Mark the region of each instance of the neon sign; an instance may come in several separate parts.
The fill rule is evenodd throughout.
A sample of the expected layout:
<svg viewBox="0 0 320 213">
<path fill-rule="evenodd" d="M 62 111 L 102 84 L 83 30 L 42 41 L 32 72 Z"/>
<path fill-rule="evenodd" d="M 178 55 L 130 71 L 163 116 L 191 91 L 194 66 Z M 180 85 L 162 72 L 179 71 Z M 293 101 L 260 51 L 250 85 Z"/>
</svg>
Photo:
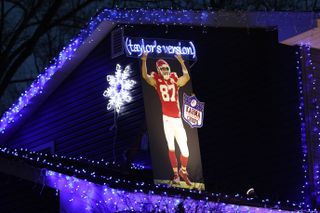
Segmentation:
<svg viewBox="0 0 320 213">
<path fill-rule="evenodd" d="M 126 37 L 124 44 L 126 52 L 128 57 L 141 57 L 144 52 L 148 52 L 150 57 L 161 57 L 165 58 L 165 57 L 169 58 L 176 54 L 180 54 L 184 56 L 187 60 L 196 60 L 196 50 L 194 45 L 192 41 L 177 40 L 161 39 L 144 38 Z"/>
</svg>

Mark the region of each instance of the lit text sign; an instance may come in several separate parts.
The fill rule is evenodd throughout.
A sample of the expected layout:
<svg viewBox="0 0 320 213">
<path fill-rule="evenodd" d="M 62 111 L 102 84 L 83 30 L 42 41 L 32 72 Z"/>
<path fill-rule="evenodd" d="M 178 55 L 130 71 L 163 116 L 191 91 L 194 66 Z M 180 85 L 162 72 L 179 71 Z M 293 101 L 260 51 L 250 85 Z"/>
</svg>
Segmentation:
<svg viewBox="0 0 320 213">
<path fill-rule="evenodd" d="M 148 52 L 148 57 L 159 58 L 157 57 L 168 58 L 174 57 L 172 56 L 176 54 L 181 54 L 185 59 L 192 60 L 196 60 L 196 50 L 194 45 L 192 41 L 177 40 L 163 39 L 141 38 L 130 37 L 126 37 L 124 43 L 125 49 L 128 57 L 141 57 L 144 52 Z"/>
</svg>

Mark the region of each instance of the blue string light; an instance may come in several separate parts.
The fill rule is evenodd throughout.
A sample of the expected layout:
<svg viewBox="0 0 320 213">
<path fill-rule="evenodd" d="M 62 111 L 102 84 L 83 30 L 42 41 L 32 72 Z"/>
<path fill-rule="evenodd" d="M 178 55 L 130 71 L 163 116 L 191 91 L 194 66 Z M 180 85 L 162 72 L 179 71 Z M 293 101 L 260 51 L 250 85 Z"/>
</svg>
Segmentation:
<svg viewBox="0 0 320 213">
<path fill-rule="evenodd" d="M 157 211 L 161 211 L 168 207 L 168 202 L 171 210 L 177 208 L 178 203 L 182 203 L 186 212 L 194 212 L 195 208 L 203 209 L 204 212 L 210 211 L 221 210 L 221 212 L 247 212 L 265 211 L 272 212 L 283 212 L 282 208 L 289 208 L 301 211 L 302 207 L 300 203 L 293 203 L 289 202 L 281 204 L 281 202 L 273 202 L 269 199 L 258 200 L 253 198 L 243 197 L 239 194 L 229 195 L 218 193 L 203 192 L 198 190 L 174 188 L 167 185 L 153 184 L 152 180 L 146 181 L 141 177 L 136 180 L 132 180 L 124 176 L 105 174 L 122 166 L 112 162 L 107 162 L 103 159 L 99 160 L 92 160 L 81 157 L 70 157 L 47 154 L 31 151 L 27 149 L 16 149 L 0 148 L 0 157 L 20 161 L 21 159 L 25 162 L 39 168 L 46 168 L 45 181 L 46 185 L 53 187 L 57 190 L 57 196 L 60 192 L 61 197 L 71 203 L 78 202 L 79 205 L 83 205 L 89 202 L 91 211 L 95 211 L 93 207 L 92 203 L 104 206 L 103 208 L 118 208 L 123 210 L 127 209 L 123 205 L 123 199 L 128 199 L 136 211 L 147 206 Z M 145 169 L 142 165 L 131 165 L 131 172 L 140 171 Z M 120 197 L 115 198 L 112 203 L 109 199 L 111 194 L 105 194 L 106 190 L 114 193 L 117 197 L 120 192 Z M 246 203 L 246 205 L 230 204 L 230 202 Z M 248 207 L 259 204 L 265 208 Z M 90 192 L 95 191 L 96 195 L 90 197 Z M 86 168 L 80 163 L 86 163 Z M 100 173 L 102 169 L 105 173 Z M 142 199 L 147 202 L 141 202 Z M 118 207 L 115 206 L 118 202 Z"/>
<path fill-rule="evenodd" d="M 312 143 L 311 147 L 317 147 L 319 150 L 320 144 L 320 109 L 318 97 L 318 85 L 319 83 L 315 77 L 316 72 L 317 70 L 315 65 L 312 60 L 311 51 L 311 47 L 310 43 L 300 44 L 300 51 L 301 55 L 300 56 L 301 62 L 304 62 L 304 65 L 306 73 L 306 77 L 305 82 L 306 82 L 305 89 L 305 93 L 308 94 L 308 105 L 309 113 L 308 120 L 304 122 L 304 128 L 305 130 L 303 134 L 306 138 L 306 128 L 310 129 L 310 139 Z M 313 195 L 316 199 L 316 203 L 319 204 L 320 202 L 320 188 L 319 165 L 319 161 L 315 160 L 313 162 L 313 181 L 314 191 Z M 308 175 L 307 158 L 306 148 L 307 150 L 307 144 L 302 145 L 305 147 L 304 160 L 305 166 L 305 177 L 309 176 Z M 307 181 L 304 187 L 310 189 L 310 185 L 309 187 Z M 302 81 L 300 84 L 302 85 Z"/>
<path fill-rule="evenodd" d="M 85 209 L 90 212 L 95 212 L 102 210 L 101 212 L 115 212 L 122 211 L 145 212 L 179 212 L 179 205 L 181 205 L 186 212 L 269 212 L 287 212 L 280 209 L 271 209 L 260 207 L 255 207 L 243 205 L 227 204 L 228 203 L 210 201 L 208 197 L 204 197 L 201 199 L 193 199 L 189 197 L 183 197 L 179 195 L 169 196 L 165 191 L 161 194 L 155 194 L 153 190 L 147 191 L 136 188 L 132 193 L 124 190 L 111 188 L 106 185 L 104 186 L 99 185 L 73 177 L 68 176 L 48 170 L 46 174 L 46 185 L 55 188 L 60 191 L 62 201 L 61 202 L 70 211 L 74 209 Z"/>
<path fill-rule="evenodd" d="M 308 154 L 307 147 L 306 125 L 305 112 L 305 104 L 304 95 L 305 89 L 303 83 L 303 74 L 301 62 L 302 57 L 303 59 L 302 53 L 304 48 L 309 48 L 301 44 L 301 46 L 299 47 L 299 51 L 296 51 L 296 58 L 297 56 L 296 66 L 298 78 L 298 82 L 299 102 L 299 111 L 301 136 L 302 153 L 303 155 L 302 159 L 303 163 L 302 167 L 304 176 L 304 183 L 302 187 L 301 193 L 303 202 L 302 201 L 302 206 L 306 208 L 310 208 L 310 197 L 309 193 L 306 193 L 310 191 L 309 185 L 310 185 L 309 181 L 308 168 L 308 162 L 307 158 Z"/>
</svg>

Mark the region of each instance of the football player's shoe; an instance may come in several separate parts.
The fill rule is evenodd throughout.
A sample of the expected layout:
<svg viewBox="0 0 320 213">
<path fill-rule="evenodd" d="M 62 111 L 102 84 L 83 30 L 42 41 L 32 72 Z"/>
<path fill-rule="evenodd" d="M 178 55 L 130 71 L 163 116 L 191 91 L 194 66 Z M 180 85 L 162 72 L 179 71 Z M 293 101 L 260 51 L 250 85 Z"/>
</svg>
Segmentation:
<svg viewBox="0 0 320 213">
<path fill-rule="evenodd" d="M 180 167 L 179 174 L 183 179 L 188 186 L 191 186 L 192 184 L 188 177 L 188 175 L 187 171 L 183 171 L 182 167 L 181 169 Z"/>
<path fill-rule="evenodd" d="M 180 184 L 180 178 L 178 172 L 176 172 L 175 171 L 174 176 L 172 180 L 172 183 L 175 184 Z"/>
</svg>

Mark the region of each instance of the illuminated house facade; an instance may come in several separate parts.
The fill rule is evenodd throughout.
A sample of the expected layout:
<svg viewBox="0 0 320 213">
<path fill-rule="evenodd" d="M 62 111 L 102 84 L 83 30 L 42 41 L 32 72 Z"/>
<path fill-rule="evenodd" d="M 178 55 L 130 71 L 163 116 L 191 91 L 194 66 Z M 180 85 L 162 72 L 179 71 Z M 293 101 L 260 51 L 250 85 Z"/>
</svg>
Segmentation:
<svg viewBox="0 0 320 213">
<path fill-rule="evenodd" d="M 54 188 L 54 195 L 59 197 L 61 211 L 69 212 L 80 211 L 86 212 L 145 211 L 163 211 L 174 212 L 181 208 L 192 213 L 197 209 L 203 211 L 270 211 L 265 206 L 272 208 L 309 209 L 316 206 L 317 196 L 310 196 L 316 189 L 316 171 L 307 167 L 311 155 L 307 148 L 310 126 L 306 126 L 303 101 L 306 93 L 302 87 L 306 85 L 300 60 L 301 54 L 308 54 L 309 47 L 291 47 L 278 43 L 316 26 L 310 14 L 301 14 L 298 18 L 290 13 L 272 13 L 268 15 L 257 13 L 246 14 L 239 18 L 235 14 L 203 12 L 161 10 L 157 11 L 139 10 L 118 11 L 114 10 L 104 10 L 91 20 L 88 25 L 57 57 L 1 119 L 0 128 L 0 138 L 2 149 L 2 157 L 10 159 L 22 158 L 35 167 L 24 166 L 26 170 L 33 170 L 36 178 L 29 176 L 23 178 Z M 148 128 L 145 119 L 145 102 L 141 84 L 140 59 L 129 57 L 125 50 L 128 46 L 124 40 L 129 37 L 144 39 L 152 38 L 192 42 L 198 60 L 189 62 L 193 90 L 200 100 L 206 102 L 204 125 L 198 131 L 206 192 L 173 189 L 152 185 L 151 162 L 147 139 Z M 106 75 L 114 75 L 117 65 L 131 66 L 130 79 L 136 82 L 130 91 L 131 101 L 125 103 L 118 114 L 107 109 L 108 99 L 103 94 L 109 85 Z M 129 173 L 146 176 L 140 180 L 118 169 L 129 163 L 134 163 Z M 252 187 L 258 192 L 255 198 L 245 197 L 245 192 Z M 289 20 L 296 26 L 300 26 L 297 31 L 289 27 Z M 18 176 L 16 172 L 0 169 L 8 174 Z M 41 156 L 33 151 L 49 153 Z M 21 168 L 15 162 L 12 168 Z M 3 161 L 4 168 L 9 162 Z M 117 161 L 111 165 L 105 163 Z M 166 158 L 162 163 L 168 163 Z"/>
</svg>

